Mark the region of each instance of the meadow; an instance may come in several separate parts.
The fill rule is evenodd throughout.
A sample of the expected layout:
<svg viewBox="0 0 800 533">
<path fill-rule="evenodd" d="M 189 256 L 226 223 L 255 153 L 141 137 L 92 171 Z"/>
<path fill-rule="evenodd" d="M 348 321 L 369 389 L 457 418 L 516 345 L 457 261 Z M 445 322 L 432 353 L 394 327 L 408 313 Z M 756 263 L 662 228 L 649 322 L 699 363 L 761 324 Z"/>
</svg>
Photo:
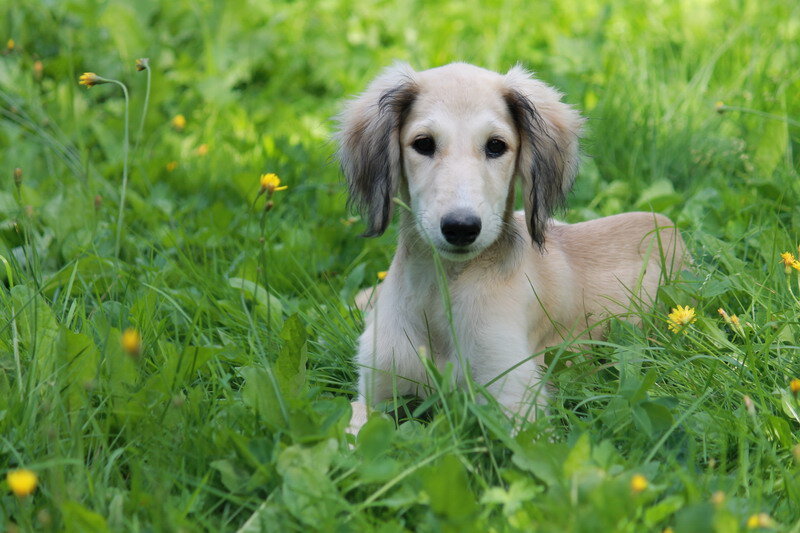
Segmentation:
<svg viewBox="0 0 800 533">
<path fill-rule="evenodd" d="M 800 4 L 781 0 L 681 0 L 654 2 L 584 0 L 473 2 L 268 1 L 38 0 L 0 3 L 0 531 L 411 531 L 672 532 L 800 531 L 800 398 L 800 273 L 781 253 L 800 253 Z M 364 222 L 348 209 L 331 137 L 341 104 L 395 59 L 422 69 L 461 59 L 501 72 L 519 62 L 559 89 L 588 119 L 582 166 L 562 220 L 580 221 L 630 210 L 654 210 L 675 219 L 694 258 L 691 267 L 661 292 L 654 309 L 635 309 L 642 326 L 611 318 L 607 341 L 548 350 L 548 377 L 556 387 L 548 415 L 516 431 L 497 405 L 478 402 L 437 374 L 438 391 L 425 402 L 403 399 L 371 419 L 356 440 L 345 433 L 357 372 L 352 359 L 364 318 L 351 304 L 356 291 L 375 283 L 393 255 L 394 229 L 378 239 L 359 238 Z M 667 316 L 678 305 L 693 308 L 697 320 L 673 332 Z M 84 72 L 119 81 L 88 87 L 78 84 Z M 287 189 L 264 191 L 260 179 L 272 172 Z M 11 474 L 21 470 L 36 474 L 26 491 Z"/>
</svg>

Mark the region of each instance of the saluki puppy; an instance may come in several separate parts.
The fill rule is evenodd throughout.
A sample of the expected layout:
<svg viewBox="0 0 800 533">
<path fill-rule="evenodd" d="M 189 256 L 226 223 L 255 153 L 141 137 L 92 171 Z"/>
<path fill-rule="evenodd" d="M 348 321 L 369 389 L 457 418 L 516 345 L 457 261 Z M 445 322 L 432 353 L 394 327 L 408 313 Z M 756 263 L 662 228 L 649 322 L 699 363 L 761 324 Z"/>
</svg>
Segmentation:
<svg viewBox="0 0 800 533">
<path fill-rule="evenodd" d="M 579 141 L 583 120 L 577 111 L 561 101 L 561 94 L 517 65 L 504 75 L 463 63 L 457 63 L 417 73 L 404 63 L 390 66 L 347 106 L 339 117 L 338 154 L 349 187 L 350 201 L 360 208 L 367 226 L 365 237 L 384 233 L 397 203 L 400 212 L 397 250 L 385 279 L 369 303 L 362 295 L 361 306 L 368 309 L 365 332 L 360 337 L 357 359 L 360 375 L 351 429 L 355 432 L 365 421 L 366 405 L 409 393 L 424 396 L 429 388 L 423 356 L 440 368 L 452 362 L 457 380 L 463 380 L 467 372 L 476 383 L 483 384 L 508 411 L 531 419 L 546 400 L 539 372 L 543 349 L 575 338 L 596 338 L 603 333 L 593 326 L 611 314 L 624 314 L 634 302 L 652 302 L 660 283 L 680 262 L 684 249 L 680 236 L 669 218 L 651 213 L 628 213 L 571 225 L 554 222 L 550 217 L 569 191 L 578 166 Z M 525 211 L 514 212 L 516 179 L 521 185 Z"/>
</svg>

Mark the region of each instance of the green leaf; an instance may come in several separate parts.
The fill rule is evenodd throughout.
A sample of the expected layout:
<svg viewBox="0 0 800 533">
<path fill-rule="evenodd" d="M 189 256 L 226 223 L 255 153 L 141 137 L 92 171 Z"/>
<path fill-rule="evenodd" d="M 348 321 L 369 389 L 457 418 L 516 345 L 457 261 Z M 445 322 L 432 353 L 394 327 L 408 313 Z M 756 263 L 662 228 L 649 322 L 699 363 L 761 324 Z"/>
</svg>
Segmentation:
<svg viewBox="0 0 800 533">
<path fill-rule="evenodd" d="M 433 511 L 455 522 L 462 522 L 469 519 L 477 510 L 477 503 L 474 495 L 469 487 L 469 479 L 463 465 L 455 455 L 448 454 L 435 464 L 425 469 L 422 475 L 424 489 L 429 497 L 429 504 Z"/>
<path fill-rule="evenodd" d="M 56 363 L 59 359 L 58 348 L 60 339 L 61 329 L 52 311 L 43 298 L 32 289 L 24 285 L 17 285 L 11 289 L 12 303 L 12 310 L 16 315 L 16 325 L 20 340 L 27 356 L 35 362 L 38 378 L 42 380 L 51 379 L 56 369 Z"/>
<path fill-rule="evenodd" d="M 281 491 L 283 501 L 290 513 L 300 522 L 315 529 L 321 524 L 335 522 L 339 513 L 345 508 L 346 504 L 328 475 L 328 471 L 338 447 L 335 439 L 328 439 L 312 447 L 296 445 L 287 448 L 278 456 L 277 469 L 283 480 Z"/>
<path fill-rule="evenodd" d="M 282 407 L 284 403 L 275 378 L 262 368 L 245 367 L 240 370 L 245 381 L 242 391 L 242 398 L 245 404 L 254 410 L 268 424 L 274 429 L 286 428 L 288 421 Z"/>
<path fill-rule="evenodd" d="M 280 333 L 283 344 L 274 367 L 277 380 L 285 397 L 299 396 L 302 392 L 305 381 L 305 376 L 307 357 L 307 349 L 306 345 L 307 335 L 304 324 L 297 315 L 292 315 L 285 322 Z"/>
<path fill-rule="evenodd" d="M 106 521 L 103 516 L 88 509 L 79 503 L 74 501 L 66 501 L 60 505 L 65 533 L 101 533 L 110 531 Z"/>
<path fill-rule="evenodd" d="M 763 120 L 758 130 L 757 139 L 753 158 L 756 165 L 763 175 L 771 175 L 784 157 L 787 150 L 789 138 L 787 125 L 783 121 L 769 120 Z M 784 194 L 781 190 L 778 194 Z"/>
<path fill-rule="evenodd" d="M 394 423 L 380 416 L 374 416 L 363 426 L 358 435 L 357 440 L 358 449 L 361 455 L 367 459 L 373 459 L 382 454 L 389 449 L 394 438 L 395 432 Z"/>
<path fill-rule="evenodd" d="M 662 179 L 654 182 L 646 189 L 642 192 L 636 203 L 636 209 L 641 210 L 660 212 L 664 211 L 673 206 L 677 205 L 683 201 L 683 196 L 675 192 L 672 182 L 666 179 Z"/>
<path fill-rule="evenodd" d="M 667 497 L 663 500 L 649 507 L 645 512 L 645 520 L 649 525 L 651 527 L 655 527 L 675 513 L 683 507 L 685 503 L 684 497 L 677 495 Z"/>
<path fill-rule="evenodd" d="M 67 381 L 67 388 L 66 393 L 70 408 L 75 409 L 82 407 L 86 404 L 86 394 L 87 386 L 92 385 L 98 374 L 100 359 L 99 351 L 90 337 L 86 335 L 72 332 L 62 327 L 63 345 L 59 353 L 65 363 L 65 371 L 60 376 Z"/>
<path fill-rule="evenodd" d="M 223 484 L 230 492 L 235 493 L 241 492 L 246 488 L 250 478 L 250 474 L 238 467 L 234 461 L 227 459 L 222 459 L 210 462 L 210 466 L 219 472 Z"/>
<path fill-rule="evenodd" d="M 676 533 L 706 533 L 714 530 L 712 529 L 714 518 L 715 510 L 712 504 L 706 503 L 701 504 L 696 504 L 682 509 L 676 514 L 675 523 L 675 527 Z"/>
<path fill-rule="evenodd" d="M 591 462 L 591 442 L 588 433 L 582 433 L 570 450 L 563 464 L 564 477 L 567 479 L 571 478 Z"/>
<path fill-rule="evenodd" d="M 550 487 L 556 486 L 561 482 L 563 473 L 563 464 L 570 450 L 564 444 L 556 443 L 535 442 L 525 446 L 524 452 L 520 450 L 512 456 L 513 463 L 520 468 L 531 473 Z"/>
<path fill-rule="evenodd" d="M 276 327 L 282 322 L 283 306 L 280 300 L 275 296 L 271 294 L 262 286 L 252 281 L 242 278 L 232 277 L 228 280 L 230 287 L 241 290 L 245 297 L 255 303 L 257 311 L 261 317 L 265 319 L 269 318 L 269 322 L 272 327 Z"/>
</svg>

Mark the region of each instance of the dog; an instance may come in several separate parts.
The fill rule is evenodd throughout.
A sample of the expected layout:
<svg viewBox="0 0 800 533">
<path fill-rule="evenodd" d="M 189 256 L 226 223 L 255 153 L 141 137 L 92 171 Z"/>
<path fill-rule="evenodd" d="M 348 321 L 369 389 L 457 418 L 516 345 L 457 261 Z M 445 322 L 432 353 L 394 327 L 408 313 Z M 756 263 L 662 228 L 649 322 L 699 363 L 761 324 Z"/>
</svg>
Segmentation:
<svg viewBox="0 0 800 533">
<path fill-rule="evenodd" d="M 622 214 L 576 224 L 563 224 L 550 218 L 570 190 L 579 164 L 579 139 L 585 121 L 575 109 L 562 101 L 562 94 L 517 65 L 504 75 L 461 62 L 418 72 L 400 62 L 384 70 L 361 95 L 349 102 L 338 118 L 338 158 L 347 182 L 351 203 L 360 209 L 366 224 L 365 237 L 384 234 L 395 210 L 399 211 L 398 247 L 385 279 L 376 290 L 361 294 L 356 304 L 366 312 L 366 327 L 359 339 L 357 359 L 360 374 L 350 429 L 354 434 L 365 423 L 369 405 L 398 396 L 429 394 L 427 361 L 440 369 L 452 363 L 456 382 L 471 379 L 485 387 L 509 414 L 532 420 L 546 405 L 547 390 L 542 381 L 542 354 L 546 348 L 579 338 L 599 338 L 608 316 L 627 314 L 633 302 L 650 306 L 662 281 L 679 269 L 685 253 L 684 243 L 671 220 L 659 214 L 639 212 Z M 514 212 L 516 180 L 521 184 L 525 210 Z"/>
</svg>

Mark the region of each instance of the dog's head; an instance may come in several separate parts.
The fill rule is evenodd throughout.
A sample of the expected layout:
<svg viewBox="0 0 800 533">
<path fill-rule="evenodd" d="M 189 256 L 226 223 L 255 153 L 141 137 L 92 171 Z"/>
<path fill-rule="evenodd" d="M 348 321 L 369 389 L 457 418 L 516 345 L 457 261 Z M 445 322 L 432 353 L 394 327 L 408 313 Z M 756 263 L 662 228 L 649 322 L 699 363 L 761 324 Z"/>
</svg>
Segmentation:
<svg viewBox="0 0 800 533">
<path fill-rule="evenodd" d="M 406 187 L 417 231 L 447 259 L 464 260 L 477 256 L 499 237 L 510 213 L 508 207 L 513 201 L 513 178 L 519 176 L 523 185 L 528 230 L 534 242 L 542 246 L 548 218 L 568 193 L 577 169 L 579 132 L 583 121 L 576 111 L 561 101 L 561 94 L 518 66 L 503 75 L 462 63 L 458 63 L 417 73 L 404 63 L 387 68 L 360 96 L 353 100 L 339 117 L 339 156 L 350 190 L 350 200 L 361 208 L 367 223 L 366 237 L 383 234 L 392 216 L 392 198 L 401 186 Z"/>
</svg>

